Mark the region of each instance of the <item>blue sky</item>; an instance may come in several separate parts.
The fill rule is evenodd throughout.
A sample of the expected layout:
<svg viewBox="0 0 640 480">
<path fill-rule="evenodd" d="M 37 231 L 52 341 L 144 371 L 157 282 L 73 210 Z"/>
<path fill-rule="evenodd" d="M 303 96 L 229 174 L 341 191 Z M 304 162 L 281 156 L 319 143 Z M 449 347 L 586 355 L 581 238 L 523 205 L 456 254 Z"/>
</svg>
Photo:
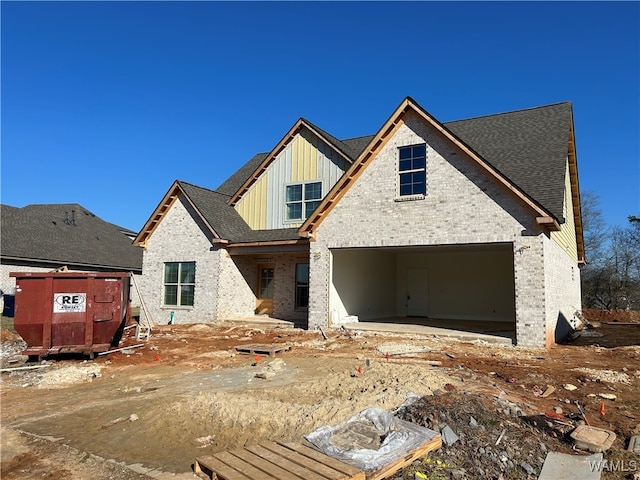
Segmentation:
<svg viewBox="0 0 640 480">
<path fill-rule="evenodd" d="M 628 215 L 640 213 L 640 2 L 490 2 L 372 2 L 317 3 L 303 2 L 1 2 L 1 65 L 2 203 L 20 207 L 34 203 L 78 203 L 104 219 L 136 231 L 140 229 L 175 179 L 214 189 L 254 154 L 271 150 L 298 118 L 303 116 L 340 139 L 375 133 L 405 96 L 410 96 L 442 122 L 572 100 L 573 104 L 581 189 L 598 193 L 606 222 L 623 226 Z"/>
</svg>

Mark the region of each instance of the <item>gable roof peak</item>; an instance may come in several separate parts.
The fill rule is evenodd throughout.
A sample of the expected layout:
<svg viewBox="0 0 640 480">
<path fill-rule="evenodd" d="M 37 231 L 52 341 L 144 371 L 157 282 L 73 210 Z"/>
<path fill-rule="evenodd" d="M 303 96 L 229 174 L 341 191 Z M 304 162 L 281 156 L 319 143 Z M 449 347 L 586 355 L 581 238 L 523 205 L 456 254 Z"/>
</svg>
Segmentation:
<svg viewBox="0 0 640 480">
<path fill-rule="evenodd" d="M 344 143 L 344 141 L 338 139 L 324 130 L 319 127 L 308 120 L 301 117 L 301 119 L 305 124 L 309 128 L 315 133 L 320 136 L 321 139 L 328 143 L 336 149 L 352 163 L 357 157 L 359 153 L 353 150 L 349 145 Z"/>
<path fill-rule="evenodd" d="M 306 127 L 315 135 L 325 142 L 330 146 L 349 163 L 353 163 L 353 161 L 357 156 L 358 152 L 354 152 L 352 148 L 326 132 L 301 116 L 287 132 L 271 151 L 258 162 L 249 161 L 245 166 L 250 164 L 254 167 L 252 171 L 232 194 L 229 203 L 231 206 L 235 205 L 244 194 L 268 167 L 271 163 L 292 140 L 298 133 L 302 126 Z"/>
</svg>

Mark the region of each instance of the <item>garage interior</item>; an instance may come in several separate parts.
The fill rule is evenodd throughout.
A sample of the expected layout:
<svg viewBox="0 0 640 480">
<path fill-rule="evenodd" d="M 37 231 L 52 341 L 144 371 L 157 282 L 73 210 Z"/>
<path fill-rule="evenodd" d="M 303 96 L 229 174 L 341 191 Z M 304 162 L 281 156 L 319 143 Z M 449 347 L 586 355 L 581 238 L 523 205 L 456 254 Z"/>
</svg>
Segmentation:
<svg viewBox="0 0 640 480">
<path fill-rule="evenodd" d="M 492 335 L 511 339 L 515 342 L 515 293 L 513 255 L 513 245 L 509 243 L 461 245 L 331 249 L 332 257 L 329 309 L 332 323 L 373 322 L 380 324 L 405 324 Z"/>
</svg>

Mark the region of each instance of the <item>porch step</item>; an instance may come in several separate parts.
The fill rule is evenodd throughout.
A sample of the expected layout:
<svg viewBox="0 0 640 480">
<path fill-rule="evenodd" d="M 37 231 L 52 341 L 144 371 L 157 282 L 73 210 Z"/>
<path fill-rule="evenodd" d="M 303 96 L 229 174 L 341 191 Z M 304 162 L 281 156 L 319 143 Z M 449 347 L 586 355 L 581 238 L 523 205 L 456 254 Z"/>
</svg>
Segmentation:
<svg viewBox="0 0 640 480">
<path fill-rule="evenodd" d="M 296 326 L 294 322 L 277 319 L 266 316 L 254 316 L 252 317 L 246 317 L 226 319 L 221 323 L 225 324 L 229 324 L 236 325 L 240 324 L 247 325 L 256 325 L 261 326 L 267 328 L 271 327 L 274 328 L 285 328 L 283 327 L 292 328 Z"/>
</svg>

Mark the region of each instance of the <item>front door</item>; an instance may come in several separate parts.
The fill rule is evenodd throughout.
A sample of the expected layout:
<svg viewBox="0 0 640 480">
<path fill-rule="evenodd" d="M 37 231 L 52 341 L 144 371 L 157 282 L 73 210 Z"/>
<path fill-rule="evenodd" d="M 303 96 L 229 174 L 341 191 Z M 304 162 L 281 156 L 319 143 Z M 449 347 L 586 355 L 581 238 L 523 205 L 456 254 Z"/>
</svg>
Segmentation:
<svg viewBox="0 0 640 480">
<path fill-rule="evenodd" d="M 274 276 L 274 265 L 258 265 L 258 282 L 256 306 L 256 314 L 272 315 L 273 313 Z"/>
</svg>

